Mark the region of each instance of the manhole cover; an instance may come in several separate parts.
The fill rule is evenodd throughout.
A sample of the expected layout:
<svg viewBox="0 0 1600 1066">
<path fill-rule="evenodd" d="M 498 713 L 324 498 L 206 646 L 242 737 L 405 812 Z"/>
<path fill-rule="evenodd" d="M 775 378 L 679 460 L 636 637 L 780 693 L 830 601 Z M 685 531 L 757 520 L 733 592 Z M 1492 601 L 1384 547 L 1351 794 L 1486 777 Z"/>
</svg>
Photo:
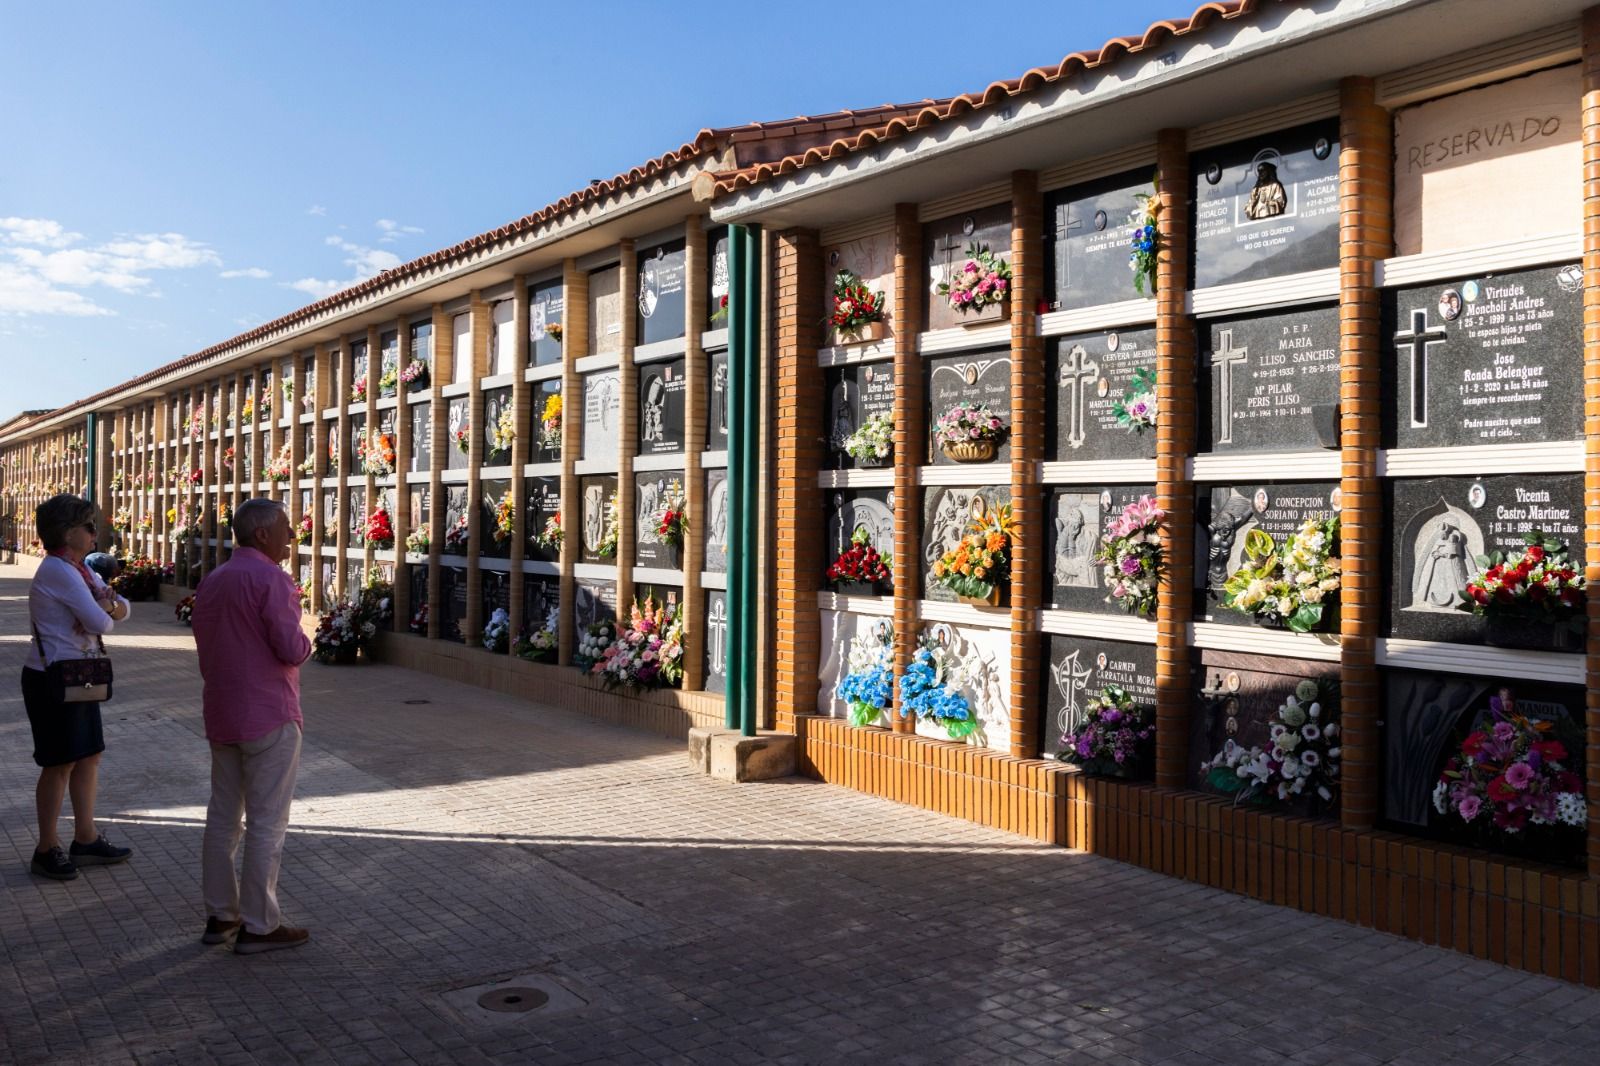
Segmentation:
<svg viewBox="0 0 1600 1066">
<path fill-rule="evenodd" d="M 532 1011 L 545 1005 L 549 1000 L 548 994 L 541 990 L 529 987 L 508 987 L 491 990 L 479 996 L 476 1001 L 479 1006 L 492 1011 L 512 1013 Z"/>
<path fill-rule="evenodd" d="M 423 698 L 421 699 L 409 699 L 402 701 L 406 705 L 424 705 L 431 704 L 431 700 Z"/>
</svg>

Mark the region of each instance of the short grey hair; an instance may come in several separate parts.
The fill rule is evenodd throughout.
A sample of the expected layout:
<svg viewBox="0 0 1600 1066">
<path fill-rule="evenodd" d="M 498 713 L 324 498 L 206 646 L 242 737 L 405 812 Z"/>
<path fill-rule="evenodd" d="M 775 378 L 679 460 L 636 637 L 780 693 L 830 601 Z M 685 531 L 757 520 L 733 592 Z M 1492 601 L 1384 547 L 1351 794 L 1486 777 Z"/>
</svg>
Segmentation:
<svg viewBox="0 0 1600 1066">
<path fill-rule="evenodd" d="M 288 508 L 283 502 L 268 498 L 252 498 L 239 505 L 232 518 L 233 541 L 236 546 L 251 546 L 257 531 L 272 526 L 279 512 L 288 518 Z"/>
</svg>

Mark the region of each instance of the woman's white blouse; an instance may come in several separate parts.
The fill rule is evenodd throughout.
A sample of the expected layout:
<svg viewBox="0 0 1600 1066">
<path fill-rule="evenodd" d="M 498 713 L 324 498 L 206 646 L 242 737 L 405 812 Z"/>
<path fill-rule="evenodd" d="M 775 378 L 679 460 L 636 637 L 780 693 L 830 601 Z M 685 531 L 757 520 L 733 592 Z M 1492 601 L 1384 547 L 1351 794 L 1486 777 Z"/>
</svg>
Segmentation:
<svg viewBox="0 0 1600 1066">
<path fill-rule="evenodd" d="M 111 632 L 115 623 L 90 591 L 79 571 L 67 561 L 55 556 L 47 556 L 41 564 L 31 584 L 29 595 L 30 620 L 44 646 L 49 661 L 77 658 L 99 653 L 95 637 Z M 27 667 L 38 670 L 45 669 L 39 654 L 39 645 L 30 629 Z M 99 576 L 89 571 L 98 590 L 106 591 L 106 586 Z M 127 606 L 127 600 L 118 595 L 117 600 Z"/>
</svg>

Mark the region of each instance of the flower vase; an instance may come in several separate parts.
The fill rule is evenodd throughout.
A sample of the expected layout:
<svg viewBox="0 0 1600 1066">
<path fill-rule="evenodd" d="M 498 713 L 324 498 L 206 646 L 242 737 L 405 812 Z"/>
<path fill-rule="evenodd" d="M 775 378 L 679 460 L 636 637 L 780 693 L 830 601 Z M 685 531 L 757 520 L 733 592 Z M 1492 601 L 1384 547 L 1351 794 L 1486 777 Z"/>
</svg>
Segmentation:
<svg viewBox="0 0 1600 1066">
<path fill-rule="evenodd" d="M 1528 650 L 1579 651 L 1584 647 L 1585 630 L 1563 623 L 1553 623 L 1511 615 L 1490 613 L 1486 616 L 1485 639 L 1490 645 Z"/>
<path fill-rule="evenodd" d="M 1004 321 L 1008 318 L 1009 298 L 978 310 L 958 312 L 961 316 L 960 326 L 964 328 L 987 327 Z"/>
<path fill-rule="evenodd" d="M 859 469 L 878 469 L 893 465 L 893 454 L 892 449 L 888 456 L 871 456 L 863 458 L 853 458 L 854 466 Z"/>
<path fill-rule="evenodd" d="M 408 392 L 415 393 L 425 391 L 430 387 L 430 375 L 429 370 L 424 369 L 418 376 L 408 383 Z"/>
<path fill-rule="evenodd" d="M 882 340 L 886 332 L 884 323 L 880 321 L 864 324 L 852 330 L 846 329 L 835 329 L 835 343 L 840 346 L 874 342 Z"/>
<path fill-rule="evenodd" d="M 354 644 L 345 644 L 334 648 L 333 663 L 337 665 L 353 665 L 358 661 L 359 647 Z"/>
<path fill-rule="evenodd" d="M 833 583 L 833 589 L 837 595 L 852 596 L 877 596 L 882 594 L 879 587 L 878 583 L 868 581 L 840 580 Z"/>
<path fill-rule="evenodd" d="M 958 594 L 959 601 L 965 604 L 981 607 L 997 608 L 1005 605 L 1005 588 L 997 585 L 991 587 L 989 594 L 984 597 L 972 597 Z"/>
<path fill-rule="evenodd" d="M 956 462 L 967 463 L 992 461 L 996 453 L 996 443 L 991 440 L 972 440 L 945 444 L 941 447 L 946 457 Z"/>
</svg>

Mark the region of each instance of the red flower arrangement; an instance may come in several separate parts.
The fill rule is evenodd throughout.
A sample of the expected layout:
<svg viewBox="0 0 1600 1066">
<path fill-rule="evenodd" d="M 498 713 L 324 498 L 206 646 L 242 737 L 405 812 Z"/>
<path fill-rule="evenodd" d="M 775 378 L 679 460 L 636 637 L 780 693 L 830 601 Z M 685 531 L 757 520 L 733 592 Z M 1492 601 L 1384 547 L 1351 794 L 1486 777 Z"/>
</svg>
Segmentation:
<svg viewBox="0 0 1600 1066">
<path fill-rule="evenodd" d="M 861 280 L 859 276 L 848 270 L 840 270 L 835 274 L 832 299 L 832 311 L 828 323 L 837 333 L 852 334 L 860 332 L 863 327 L 882 321 L 884 316 L 885 298 L 884 293 L 871 291 Z"/>
<path fill-rule="evenodd" d="M 296 535 L 296 541 L 300 544 L 306 544 L 310 542 L 313 532 L 313 517 L 309 512 L 302 515 Z"/>
<path fill-rule="evenodd" d="M 863 582 L 875 585 L 887 583 L 892 580 L 892 557 L 880 554 L 872 544 L 870 534 L 864 526 L 858 526 L 852 534 L 850 546 L 843 551 L 828 568 L 826 579 L 833 583 L 854 582 Z"/>
<path fill-rule="evenodd" d="M 669 504 L 659 514 L 657 534 L 665 544 L 679 547 L 682 543 L 687 526 L 687 516 L 685 507 L 680 503 L 676 506 Z"/>
<path fill-rule="evenodd" d="M 385 550 L 392 548 L 394 543 L 394 533 L 390 516 L 385 506 L 380 503 L 373 510 L 367 519 L 365 530 L 365 541 L 376 549 Z"/>
<path fill-rule="evenodd" d="M 1479 614 L 1504 613 L 1561 620 L 1583 611 L 1586 599 L 1585 580 L 1568 559 L 1566 545 L 1550 538 L 1539 530 L 1523 535 L 1528 547 L 1522 552 L 1503 556 L 1498 552 L 1479 560 L 1479 568 L 1461 594 L 1460 609 Z"/>
</svg>

